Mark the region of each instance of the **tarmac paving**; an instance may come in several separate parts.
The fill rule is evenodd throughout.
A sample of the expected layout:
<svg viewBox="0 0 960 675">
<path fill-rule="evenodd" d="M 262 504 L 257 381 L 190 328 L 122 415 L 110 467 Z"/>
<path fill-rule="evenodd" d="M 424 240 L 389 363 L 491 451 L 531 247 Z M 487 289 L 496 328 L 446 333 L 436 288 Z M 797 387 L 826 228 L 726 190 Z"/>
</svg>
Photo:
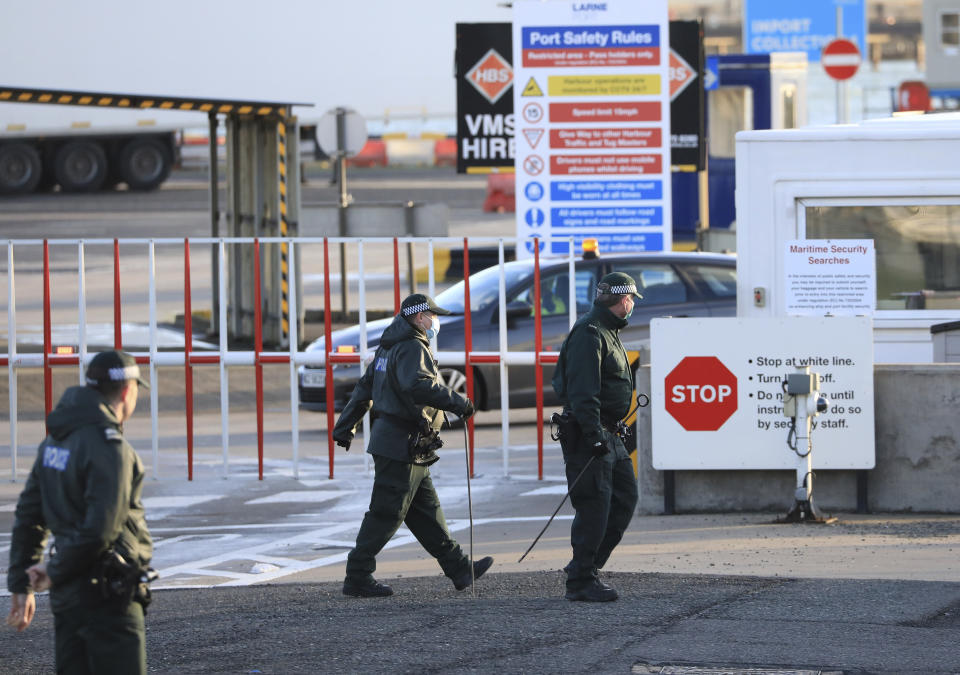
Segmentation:
<svg viewBox="0 0 960 675">
<path fill-rule="evenodd" d="M 348 543 L 317 538 L 312 548 L 323 564 L 264 575 L 264 584 L 239 573 L 215 586 L 181 577 L 186 586 L 177 588 L 173 576 L 160 581 L 147 619 L 149 671 L 160 673 L 466 673 L 470 672 L 735 673 L 960 673 L 960 516 L 912 514 L 842 514 L 835 525 L 787 525 L 774 523 L 777 514 L 742 513 L 636 517 L 602 577 L 620 591 L 619 601 L 602 605 L 565 601 L 561 568 L 567 562 L 570 509 L 567 505 L 524 563 L 516 563 L 563 493 L 558 480 L 526 481 L 490 475 L 474 478 L 474 536 L 477 555 L 494 555 L 496 564 L 472 589 L 458 593 L 411 536 L 400 533 L 379 558 L 378 578 L 394 587 L 393 598 L 357 599 L 342 596 L 342 556 Z M 368 482 L 351 452 L 351 462 L 338 470 L 343 477 L 329 483 L 271 475 L 263 482 L 237 476 L 223 483 L 226 496 L 180 512 L 155 510 L 157 538 L 172 544 L 158 547 L 157 560 L 170 555 L 177 533 L 186 540 L 202 519 L 212 532 L 238 528 L 277 529 L 285 515 L 292 533 L 312 540 L 310 516 L 341 528 L 357 524 Z M 0 673 L 52 673 L 52 619 L 45 595 L 40 597 L 40 612 L 27 632 L 0 631 Z M 466 504 L 454 496 L 462 468 L 450 459 L 437 465 L 435 480 L 449 491 L 443 500 L 455 537 L 467 547 Z M 278 555 L 304 558 L 300 549 L 277 555 L 261 546 L 253 553 L 225 554 L 220 576 L 239 569 L 237 558 L 283 561 Z M 148 498 L 210 490 L 215 485 L 160 481 L 148 484 Z M 301 496 L 298 513 L 287 513 L 276 495 Z M 15 500 L 18 484 L 0 485 L 0 501 Z M 338 499 L 305 505 L 307 498 L 326 489 Z M 255 501 L 259 520 L 244 511 Z M 0 515 L 9 533 L 10 511 Z M 224 550 L 232 544 L 225 538 L 214 544 Z"/>
</svg>

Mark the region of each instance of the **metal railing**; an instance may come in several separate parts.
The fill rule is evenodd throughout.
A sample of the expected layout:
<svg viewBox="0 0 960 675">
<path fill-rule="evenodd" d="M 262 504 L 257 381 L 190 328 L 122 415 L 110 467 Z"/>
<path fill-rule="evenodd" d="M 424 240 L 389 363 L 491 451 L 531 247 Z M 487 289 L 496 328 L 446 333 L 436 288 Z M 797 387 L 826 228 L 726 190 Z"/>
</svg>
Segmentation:
<svg viewBox="0 0 960 675">
<path fill-rule="evenodd" d="M 254 366 L 255 372 L 258 478 L 263 479 L 264 455 L 264 364 L 289 364 L 292 466 L 295 479 L 299 471 L 299 414 L 298 367 L 304 365 L 325 367 L 327 434 L 329 478 L 334 478 L 334 408 L 333 365 L 340 363 L 358 363 L 362 370 L 373 354 L 368 348 L 364 247 L 374 244 L 393 245 L 393 311 L 399 312 L 401 300 L 400 244 L 415 243 L 426 244 L 428 252 L 428 294 L 435 295 L 434 245 L 463 245 L 464 307 L 470 308 L 469 243 L 494 243 L 498 246 L 499 284 L 499 349 L 493 352 L 473 351 L 471 311 L 465 311 L 465 346 L 463 352 L 435 352 L 440 366 L 464 366 L 467 395 L 474 400 L 473 365 L 498 364 L 500 369 L 503 475 L 508 475 L 509 445 L 509 365 L 536 365 L 537 479 L 543 479 L 543 365 L 556 363 L 558 353 L 542 350 L 539 240 L 533 240 L 535 352 L 508 351 L 504 242 L 522 243 L 527 240 L 488 237 L 440 238 L 399 237 L 354 239 L 338 238 L 275 237 L 271 238 L 103 239 L 4 240 L 7 250 L 7 356 L 0 356 L 0 367 L 8 368 L 11 478 L 17 478 L 17 370 L 42 367 L 45 414 L 53 408 L 53 367 L 78 366 L 81 384 L 90 358 L 86 325 L 88 298 L 85 255 L 88 246 L 113 246 L 113 347 L 122 350 L 120 246 L 142 245 L 147 247 L 149 347 L 147 352 L 132 352 L 138 363 L 149 368 L 153 477 L 159 476 L 159 420 L 158 367 L 183 366 L 186 385 L 185 412 L 188 480 L 193 480 L 194 448 L 194 415 L 193 370 L 194 366 L 219 366 L 221 441 L 224 477 L 228 476 L 230 443 L 228 366 Z M 295 250 L 303 245 L 323 245 L 324 351 L 299 351 L 298 321 L 290 321 L 289 351 L 265 352 L 262 339 L 260 245 L 282 243 L 289 246 L 289 278 L 297 279 Z M 342 243 L 357 245 L 360 351 L 347 354 L 332 351 L 331 271 L 329 261 L 329 246 Z M 227 332 L 227 245 L 250 245 L 254 248 L 255 332 L 253 351 L 229 349 Z M 157 246 L 182 246 L 184 265 L 183 294 L 185 324 L 183 351 L 159 351 L 158 342 L 157 277 L 156 252 Z M 78 353 L 55 354 L 52 339 L 50 247 L 75 247 L 77 252 L 76 283 L 78 327 Z M 41 354 L 18 352 L 15 249 L 42 248 L 43 302 L 43 342 Z M 216 246 L 219 339 L 218 350 L 205 352 L 193 350 L 192 315 L 191 246 Z M 571 237 L 569 249 L 569 326 L 576 320 L 575 250 Z M 474 474 L 474 419 L 468 421 L 470 472 Z M 297 284 L 290 284 L 289 316 L 298 317 Z M 369 414 L 363 421 L 364 450 L 369 442 Z"/>
</svg>

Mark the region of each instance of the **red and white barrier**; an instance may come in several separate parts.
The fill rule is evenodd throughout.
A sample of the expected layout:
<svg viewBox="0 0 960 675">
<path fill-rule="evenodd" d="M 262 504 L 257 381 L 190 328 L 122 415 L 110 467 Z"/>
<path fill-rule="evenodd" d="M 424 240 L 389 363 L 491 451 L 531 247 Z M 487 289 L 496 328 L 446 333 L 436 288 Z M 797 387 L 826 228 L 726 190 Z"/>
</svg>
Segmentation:
<svg viewBox="0 0 960 675">
<path fill-rule="evenodd" d="M 228 366 L 255 366 L 258 475 L 263 479 L 264 453 L 264 413 L 263 364 L 288 364 L 290 373 L 291 443 L 294 478 L 298 476 L 299 446 L 299 400 L 297 367 L 301 365 L 325 366 L 327 384 L 327 434 L 329 477 L 334 478 L 334 442 L 331 434 L 335 422 L 332 365 L 339 363 L 366 363 L 373 355 L 368 349 L 366 330 L 365 245 L 391 245 L 393 250 L 394 312 L 399 312 L 401 298 L 400 243 L 427 244 L 429 294 L 434 296 L 433 244 L 464 246 L 464 269 L 468 269 L 470 243 L 498 244 L 500 269 L 499 302 L 499 350 L 494 352 L 473 351 L 471 312 L 465 314 L 465 346 L 463 352 L 436 352 L 439 365 L 465 367 L 467 395 L 474 398 L 474 364 L 500 364 L 501 419 L 504 475 L 508 474 L 509 440 L 509 365 L 537 365 L 538 478 L 543 479 L 543 364 L 556 363 L 557 352 L 542 352 L 539 245 L 534 245 L 535 352 L 508 351 L 505 308 L 504 243 L 524 243 L 505 238 L 361 238 L 234 238 L 71 240 L 8 240 L 1 243 L 7 246 L 8 354 L 0 357 L 0 367 L 8 368 L 10 419 L 10 453 L 12 478 L 17 478 L 17 368 L 43 368 L 44 407 L 47 414 L 53 407 L 52 368 L 71 365 L 79 368 L 81 384 L 89 356 L 86 329 L 87 293 L 85 251 L 92 246 L 112 246 L 113 347 L 122 349 L 120 246 L 145 246 L 149 279 L 149 351 L 133 353 L 139 364 L 148 366 L 151 380 L 150 407 L 154 477 L 159 475 L 158 366 L 183 366 L 186 385 L 185 415 L 186 419 L 187 478 L 193 480 L 194 458 L 194 425 L 193 367 L 218 366 L 220 371 L 221 439 L 224 478 L 228 475 L 230 430 Z M 298 351 L 297 321 L 290 321 L 290 349 L 284 352 L 264 352 L 262 337 L 260 258 L 260 244 L 286 243 L 289 247 L 289 277 L 296 278 L 296 246 L 323 244 L 324 332 L 328 353 Z M 230 350 L 226 330 L 221 330 L 217 352 L 195 352 L 192 345 L 192 281 L 190 273 L 191 247 L 216 245 L 216 272 L 219 294 L 219 326 L 227 326 L 227 296 L 226 249 L 226 245 L 252 245 L 254 254 L 255 330 L 253 351 Z M 342 354 L 328 351 L 332 343 L 329 245 L 344 243 L 356 244 L 358 253 L 360 349 L 358 353 Z M 184 264 L 183 307 L 186 319 L 183 352 L 158 350 L 156 246 L 182 247 Z M 50 246 L 77 248 L 78 354 L 54 354 L 52 336 Z M 43 344 L 41 353 L 18 353 L 16 296 L 15 249 L 42 249 L 43 303 Z M 474 421 L 468 420 L 470 471 L 474 473 Z M 298 304 L 296 284 L 290 284 L 289 313 L 296 317 Z M 575 321 L 575 284 L 569 284 L 570 327 Z M 470 279 L 465 277 L 465 306 L 470 307 Z M 574 256 L 568 255 L 571 279 L 574 272 Z M 364 430 L 370 431 L 365 417 Z M 364 433 L 365 445 L 370 433 Z"/>
</svg>

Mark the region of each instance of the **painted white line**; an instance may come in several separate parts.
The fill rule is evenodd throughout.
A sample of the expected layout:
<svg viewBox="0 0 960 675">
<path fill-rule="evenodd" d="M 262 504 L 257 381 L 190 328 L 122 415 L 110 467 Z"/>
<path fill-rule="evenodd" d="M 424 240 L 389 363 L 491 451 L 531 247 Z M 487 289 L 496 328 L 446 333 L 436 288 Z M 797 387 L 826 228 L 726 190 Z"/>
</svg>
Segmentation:
<svg viewBox="0 0 960 675">
<path fill-rule="evenodd" d="M 156 496 L 143 498 L 143 504 L 148 513 L 153 509 L 186 508 L 201 503 L 223 498 L 225 495 L 219 494 L 214 495 L 171 496 Z"/>
<path fill-rule="evenodd" d="M 209 557 L 158 570 L 161 576 L 171 577 L 177 574 L 188 572 L 197 573 L 197 571 L 218 564 L 232 560 L 241 559 L 256 559 L 257 555 L 285 546 L 303 543 L 309 543 L 319 538 L 330 536 L 357 527 L 357 523 L 335 525 L 317 530 L 311 530 L 289 539 L 279 539 L 247 548 L 240 548 L 228 551 Z"/>
<path fill-rule="evenodd" d="M 0 505 L 0 512 L 14 512 L 16 509 L 16 502 L 11 504 L 4 504 Z"/>
<path fill-rule="evenodd" d="M 286 491 L 244 502 L 247 505 L 252 505 L 274 503 L 320 503 L 346 496 L 354 495 L 356 491 L 328 490 L 319 490 L 315 491 Z"/>
<path fill-rule="evenodd" d="M 567 491 L 567 487 L 564 483 L 563 485 L 557 485 L 541 487 L 531 491 L 521 493 L 520 496 L 558 495 L 564 495 Z"/>
</svg>

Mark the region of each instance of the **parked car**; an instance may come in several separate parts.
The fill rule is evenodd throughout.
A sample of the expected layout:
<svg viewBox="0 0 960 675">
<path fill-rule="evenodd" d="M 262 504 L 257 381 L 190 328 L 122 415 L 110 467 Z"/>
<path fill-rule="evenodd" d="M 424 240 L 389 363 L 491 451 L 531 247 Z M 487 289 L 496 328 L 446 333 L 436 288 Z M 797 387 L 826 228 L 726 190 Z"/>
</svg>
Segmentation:
<svg viewBox="0 0 960 675">
<path fill-rule="evenodd" d="M 736 258 L 730 254 L 676 253 L 622 254 L 575 261 L 575 293 L 578 317 L 590 310 L 599 278 L 611 271 L 622 271 L 634 278 L 644 299 L 637 301 L 628 326 L 620 332 L 626 349 L 640 349 L 649 358 L 649 320 L 665 316 L 683 317 L 736 316 Z M 534 351 L 534 263 L 531 258 L 504 264 L 508 346 L 509 351 Z M 557 351 L 568 332 L 569 262 L 566 258 L 541 260 L 541 294 L 542 350 Z M 474 351 L 499 351 L 499 265 L 470 275 L 470 300 Z M 462 351 L 464 347 L 464 284 L 462 280 L 436 296 L 437 303 L 453 314 L 440 317 L 441 328 L 438 338 L 438 351 Z M 326 411 L 325 367 L 301 366 L 298 373 L 301 408 Z M 474 365 L 474 400 L 481 410 L 500 408 L 499 366 L 495 364 Z M 535 406 L 535 366 L 513 366 L 509 367 L 510 408 Z M 338 412 L 347 403 L 361 372 L 359 364 L 334 364 L 334 407 Z M 332 333 L 334 351 L 359 352 L 359 325 Z M 465 395 L 466 381 L 463 367 L 445 367 L 439 369 L 446 384 Z M 367 349 L 374 351 L 391 318 L 367 322 Z M 544 405 L 558 404 L 550 383 L 555 366 L 543 365 Z M 306 347 L 306 351 L 324 350 L 323 336 Z"/>
</svg>

